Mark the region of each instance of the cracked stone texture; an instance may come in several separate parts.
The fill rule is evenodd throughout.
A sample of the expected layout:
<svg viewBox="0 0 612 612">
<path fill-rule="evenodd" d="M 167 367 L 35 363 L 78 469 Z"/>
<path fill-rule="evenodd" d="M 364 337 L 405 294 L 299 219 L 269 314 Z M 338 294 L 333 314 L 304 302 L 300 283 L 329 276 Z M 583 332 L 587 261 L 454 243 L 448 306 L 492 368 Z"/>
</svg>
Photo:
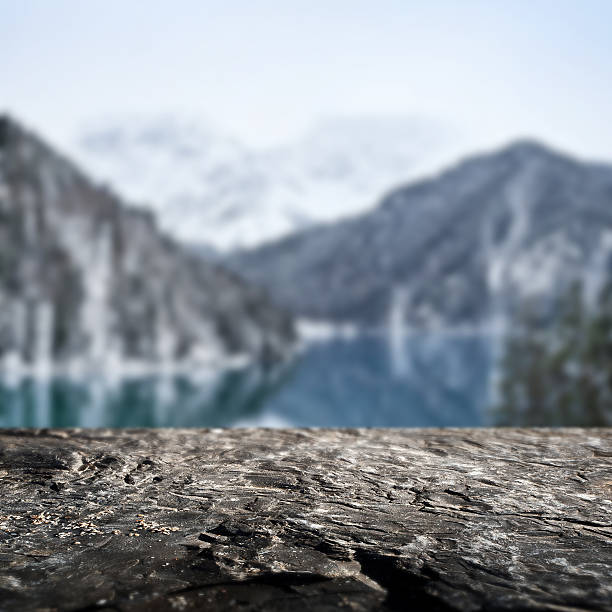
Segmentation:
<svg viewBox="0 0 612 612">
<path fill-rule="evenodd" d="M 9 610 L 292 610 L 597 610 L 612 610 L 612 429 L 520 430 L 270 430 L 2 430 L 0 434 L 0 610 Z"/>
</svg>

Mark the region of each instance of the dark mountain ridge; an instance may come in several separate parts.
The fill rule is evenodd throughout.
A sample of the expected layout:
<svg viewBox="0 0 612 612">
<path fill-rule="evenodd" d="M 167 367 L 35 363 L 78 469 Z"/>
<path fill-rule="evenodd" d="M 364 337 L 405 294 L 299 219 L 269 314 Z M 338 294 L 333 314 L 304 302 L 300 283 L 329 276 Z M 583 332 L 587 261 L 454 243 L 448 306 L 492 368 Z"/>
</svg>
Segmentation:
<svg viewBox="0 0 612 612">
<path fill-rule="evenodd" d="M 271 306 L 263 294 L 215 264 L 202 261 L 159 232 L 151 212 L 128 207 L 114 193 L 93 183 L 70 162 L 6 115 L 0 118 L 0 362 L 35 364 L 47 363 L 116 365 L 128 362 L 214 364 L 240 354 L 256 358 L 278 358 L 288 353 L 294 337 L 290 316 Z"/>
<path fill-rule="evenodd" d="M 373 211 L 338 223 L 317 227 L 260 248 L 233 255 L 230 263 L 243 277 L 269 290 L 278 302 L 301 316 L 338 321 L 351 321 L 376 326 L 386 323 L 398 313 L 405 324 L 416 327 L 441 327 L 488 324 L 502 320 L 528 301 L 546 316 L 563 290 L 577 278 L 583 281 L 586 293 L 592 295 L 610 273 L 612 246 L 612 166 L 578 161 L 527 139 L 489 154 L 472 157 L 435 177 L 395 189 Z"/>
</svg>

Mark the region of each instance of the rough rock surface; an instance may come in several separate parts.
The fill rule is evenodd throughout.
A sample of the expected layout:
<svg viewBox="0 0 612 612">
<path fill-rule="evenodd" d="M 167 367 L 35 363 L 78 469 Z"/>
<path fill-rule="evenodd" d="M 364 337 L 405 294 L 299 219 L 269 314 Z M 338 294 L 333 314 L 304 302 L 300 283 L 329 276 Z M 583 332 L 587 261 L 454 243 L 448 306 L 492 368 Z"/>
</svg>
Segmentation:
<svg viewBox="0 0 612 612">
<path fill-rule="evenodd" d="M 612 430 L 256 430 L 5 430 L 0 433 L 0 610 L 336 610 L 419 610 L 612 610 Z"/>
</svg>

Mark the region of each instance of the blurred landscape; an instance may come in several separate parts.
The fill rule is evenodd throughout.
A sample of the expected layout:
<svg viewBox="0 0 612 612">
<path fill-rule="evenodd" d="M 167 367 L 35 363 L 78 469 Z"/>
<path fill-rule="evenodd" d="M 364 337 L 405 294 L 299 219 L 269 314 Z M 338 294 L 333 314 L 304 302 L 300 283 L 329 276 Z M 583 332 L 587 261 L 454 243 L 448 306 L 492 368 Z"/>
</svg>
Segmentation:
<svg viewBox="0 0 612 612">
<path fill-rule="evenodd" d="M 313 106 L 307 128 L 266 139 L 278 114 L 274 107 L 262 115 L 259 144 L 244 128 L 244 140 L 205 115 L 228 105 L 202 96 L 189 101 L 207 112 L 160 112 L 150 96 L 122 105 L 132 91 L 130 83 L 109 81 L 115 104 L 93 95 L 83 101 L 51 92 L 50 108 L 39 107 L 24 76 L 31 61 L 42 61 L 45 39 L 30 58 L 25 35 L 38 30 L 37 19 L 71 15 L 95 39 L 102 34 L 87 20 L 96 11 L 62 1 L 56 15 L 39 3 L 28 15 L 5 2 L 0 5 L 23 71 L 4 81 L 16 89 L 0 118 L 0 427 L 95 426 L 377 426 L 612 426 L 612 152 L 609 126 L 586 109 L 611 101 L 609 84 L 581 89 L 580 108 L 569 87 L 588 67 L 602 78 L 610 75 L 609 48 L 598 46 L 597 12 L 610 12 L 596 1 L 577 15 L 576 25 L 593 34 L 590 44 L 576 52 L 578 40 L 552 17 L 544 36 L 561 57 L 572 56 L 572 72 L 543 83 L 535 73 L 557 65 L 551 55 L 534 53 L 534 67 L 523 71 L 521 42 L 533 19 L 525 3 L 513 14 L 492 14 L 484 3 L 474 3 L 466 12 L 439 1 L 433 14 L 388 3 L 382 34 L 393 29 L 393 17 L 430 25 L 430 18 L 456 14 L 473 28 L 475 39 L 446 50 L 444 57 L 461 56 L 467 86 L 475 69 L 468 59 L 491 43 L 488 26 L 496 25 L 507 47 L 491 51 L 503 82 L 510 78 L 522 95 L 551 96 L 556 114 L 534 107 L 527 114 L 514 96 L 489 116 L 485 90 L 453 89 L 474 106 L 463 116 L 445 111 L 425 65 L 412 69 L 423 88 L 403 113 L 374 101 L 355 110 L 346 91 L 324 112 Z M 169 9 L 156 6 L 148 16 L 128 13 L 110 28 L 120 40 L 123 32 L 145 31 Z M 241 26 L 270 27 L 239 3 L 232 9 L 215 9 L 216 18 Z M 326 25 L 346 16 L 363 24 L 368 12 L 360 3 L 353 13 L 325 14 Z M 394 55 L 383 46 L 378 62 L 409 61 L 408 48 Z M 69 79 L 75 58 L 57 58 L 60 73 Z M 233 88 L 249 80 L 242 65 L 226 101 L 239 98 Z M 272 22 L 292 17 L 272 2 L 268 7 Z M 185 21 L 181 12 L 186 40 L 200 41 L 200 33 Z M 213 26 L 189 3 L 203 32 Z M 78 113 L 78 120 L 60 110 L 61 99 Z M 119 79 L 121 62 L 113 55 L 112 79 Z M 180 36 L 160 46 L 172 57 L 171 44 L 182 45 Z M 179 75 L 181 62 L 168 62 L 168 75 Z M 568 85 L 564 104 L 556 94 L 559 84 Z M 563 3 L 559 13 L 566 18 L 577 9 Z M 219 41 L 215 62 L 229 58 Z M 90 49 L 80 38 L 70 49 Z M 306 28 L 327 33 L 320 22 Z M 450 33 L 434 28 L 438 40 Z M 42 70 L 33 74 L 42 88 Z M 452 96 L 441 101 L 455 109 Z"/>
</svg>

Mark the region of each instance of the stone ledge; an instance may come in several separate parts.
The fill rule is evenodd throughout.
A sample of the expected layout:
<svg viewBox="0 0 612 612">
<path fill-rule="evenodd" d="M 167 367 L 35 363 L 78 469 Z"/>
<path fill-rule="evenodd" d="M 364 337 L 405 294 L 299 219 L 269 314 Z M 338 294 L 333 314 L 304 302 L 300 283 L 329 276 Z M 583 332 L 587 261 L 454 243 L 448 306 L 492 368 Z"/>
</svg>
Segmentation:
<svg viewBox="0 0 612 612">
<path fill-rule="evenodd" d="M 405 610 L 612 610 L 612 429 L 277 430 L 0 430 L 0 610 L 229 610 Z"/>
</svg>

